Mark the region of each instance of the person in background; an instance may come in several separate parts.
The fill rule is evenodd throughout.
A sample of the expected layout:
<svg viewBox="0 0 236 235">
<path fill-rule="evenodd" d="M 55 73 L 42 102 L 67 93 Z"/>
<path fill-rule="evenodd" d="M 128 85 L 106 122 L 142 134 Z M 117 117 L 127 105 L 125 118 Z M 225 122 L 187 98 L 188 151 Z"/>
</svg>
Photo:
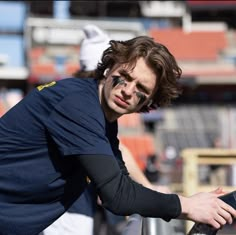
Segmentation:
<svg viewBox="0 0 236 235">
<path fill-rule="evenodd" d="M 221 165 L 218 164 L 214 165 L 209 165 L 210 170 L 209 173 L 209 180 L 211 185 L 217 185 L 226 186 L 227 184 L 227 173 L 230 171 L 228 166 L 224 165 Z M 221 137 L 217 136 L 213 139 L 212 148 L 219 149 L 223 149 L 224 147 L 222 143 Z"/>
<path fill-rule="evenodd" d="M 150 154 L 152 155 L 148 156 L 146 163 L 145 170 L 144 168 L 144 173 L 147 178 L 150 182 L 158 182 L 159 178 L 159 171 L 157 167 L 157 158 L 158 158 L 156 154 Z"/>
<path fill-rule="evenodd" d="M 236 211 L 217 197 L 225 193 L 221 189 L 217 189 L 212 192 L 202 192 L 187 197 L 173 193 L 169 194 L 158 192 L 145 187 L 131 179 L 123 161 L 119 146 L 117 119 L 123 115 L 138 112 L 144 112 L 167 105 L 180 94 L 178 80 L 181 76 L 181 71 L 174 57 L 164 45 L 157 42 L 147 36 L 140 36 L 124 41 L 111 40 L 108 47 L 104 52 L 96 70 L 86 78 L 71 77 L 39 86 L 34 89 L 0 119 L 0 233 L 6 235 L 13 235 L 38 234 L 65 213 L 84 191 L 89 183 L 93 184 L 104 207 L 115 214 L 127 216 L 137 214 L 147 217 L 161 218 L 167 221 L 175 218 L 194 221 L 208 224 L 218 229 L 227 223 L 231 224 L 236 215 Z"/>
</svg>

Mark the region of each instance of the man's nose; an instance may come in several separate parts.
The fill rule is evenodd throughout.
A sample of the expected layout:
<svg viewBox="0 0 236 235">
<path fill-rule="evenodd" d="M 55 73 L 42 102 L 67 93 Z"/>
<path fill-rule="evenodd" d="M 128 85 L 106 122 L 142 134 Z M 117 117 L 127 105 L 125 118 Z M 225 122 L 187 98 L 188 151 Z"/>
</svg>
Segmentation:
<svg viewBox="0 0 236 235">
<path fill-rule="evenodd" d="M 135 87 L 136 87 L 135 83 L 131 82 L 126 82 L 123 87 L 122 89 L 125 94 L 128 95 L 132 95 L 135 91 Z"/>
</svg>

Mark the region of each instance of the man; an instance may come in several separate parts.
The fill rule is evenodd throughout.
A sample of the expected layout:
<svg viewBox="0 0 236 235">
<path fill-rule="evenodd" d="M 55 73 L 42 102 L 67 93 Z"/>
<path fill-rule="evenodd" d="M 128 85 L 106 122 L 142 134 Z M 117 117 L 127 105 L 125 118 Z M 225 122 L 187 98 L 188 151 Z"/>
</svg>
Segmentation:
<svg viewBox="0 0 236 235">
<path fill-rule="evenodd" d="M 181 71 L 172 55 L 164 45 L 160 44 L 145 36 L 141 36 L 127 41 L 110 41 L 110 47 L 104 51 L 101 61 L 98 65 L 93 78 L 82 79 L 70 78 L 40 86 L 35 89 L 1 118 L 0 123 L 0 230 L 1 235 L 33 235 L 37 234 L 52 223 L 69 208 L 78 197 L 82 194 L 88 183 L 88 177 L 95 186 L 104 207 L 119 215 L 128 215 L 136 213 L 145 216 L 162 218 L 168 221 L 173 218 L 187 219 L 208 224 L 218 229 L 226 223 L 231 223 L 236 214 L 235 210 L 217 197 L 224 193 L 220 190 L 209 193 L 199 193 L 189 197 L 185 197 L 175 194 L 165 194 L 154 191 L 132 181 L 123 165 L 119 147 L 119 142 L 117 138 L 117 120 L 121 115 L 137 112 L 144 112 L 157 107 L 166 105 L 179 94 L 178 81 L 181 75 Z M 118 165 L 117 158 L 121 161 Z"/>
<path fill-rule="evenodd" d="M 92 235 L 94 231 L 97 235 L 99 232 L 93 230 L 100 226 L 94 226 L 94 218 L 96 211 L 96 193 L 91 184 L 89 186 L 84 192 L 62 216 L 45 230 L 43 231 L 43 235 L 77 235 L 81 234 Z M 76 72 L 76 77 L 81 78 L 85 78 L 89 76 L 96 69 L 97 65 L 100 61 L 103 51 L 108 48 L 110 39 L 108 35 L 98 27 L 92 24 L 89 24 L 83 27 L 83 31 L 85 36 L 80 46 L 80 54 L 79 58 L 80 70 Z M 120 150 L 121 150 L 123 159 L 128 170 L 129 174 L 136 182 L 140 183 L 146 187 L 159 191 L 159 192 L 170 193 L 170 190 L 165 186 L 157 186 L 150 183 L 147 179 L 144 174 L 138 166 L 131 152 L 124 145 L 120 144 Z M 116 218 L 116 220 L 124 222 L 125 217 L 116 216 L 106 210 L 109 220 Z"/>
</svg>

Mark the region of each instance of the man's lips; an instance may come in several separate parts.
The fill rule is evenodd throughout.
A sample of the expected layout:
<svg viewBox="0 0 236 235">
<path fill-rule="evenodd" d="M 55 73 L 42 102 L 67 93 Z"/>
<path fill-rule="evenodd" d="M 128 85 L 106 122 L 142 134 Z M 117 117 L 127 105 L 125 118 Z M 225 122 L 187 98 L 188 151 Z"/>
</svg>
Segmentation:
<svg viewBox="0 0 236 235">
<path fill-rule="evenodd" d="M 114 102 L 119 106 L 124 107 L 122 108 L 127 108 L 129 105 L 129 103 L 120 97 L 119 96 L 115 96 Z"/>
</svg>

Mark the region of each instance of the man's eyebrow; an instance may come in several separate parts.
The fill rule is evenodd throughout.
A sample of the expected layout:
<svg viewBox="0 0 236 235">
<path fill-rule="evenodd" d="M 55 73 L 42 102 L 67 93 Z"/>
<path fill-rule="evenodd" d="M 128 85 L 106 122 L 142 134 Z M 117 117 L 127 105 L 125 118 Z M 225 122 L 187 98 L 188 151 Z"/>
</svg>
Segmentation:
<svg viewBox="0 0 236 235">
<path fill-rule="evenodd" d="M 131 76 L 130 75 L 125 69 L 120 69 L 118 72 L 123 76 L 129 79 L 132 79 L 133 81 L 133 77 Z"/>
<path fill-rule="evenodd" d="M 127 71 L 128 70 L 122 69 L 121 69 L 117 71 L 121 74 L 119 75 L 125 76 L 123 77 L 130 79 L 131 80 L 135 79 L 131 76 L 130 75 Z M 138 84 L 145 92 L 149 94 L 150 93 L 150 89 L 143 84 L 139 83 Z"/>
<path fill-rule="evenodd" d="M 151 93 L 149 88 L 144 85 L 140 83 L 139 82 L 139 86 L 143 89 L 145 93 L 150 94 Z"/>
</svg>

